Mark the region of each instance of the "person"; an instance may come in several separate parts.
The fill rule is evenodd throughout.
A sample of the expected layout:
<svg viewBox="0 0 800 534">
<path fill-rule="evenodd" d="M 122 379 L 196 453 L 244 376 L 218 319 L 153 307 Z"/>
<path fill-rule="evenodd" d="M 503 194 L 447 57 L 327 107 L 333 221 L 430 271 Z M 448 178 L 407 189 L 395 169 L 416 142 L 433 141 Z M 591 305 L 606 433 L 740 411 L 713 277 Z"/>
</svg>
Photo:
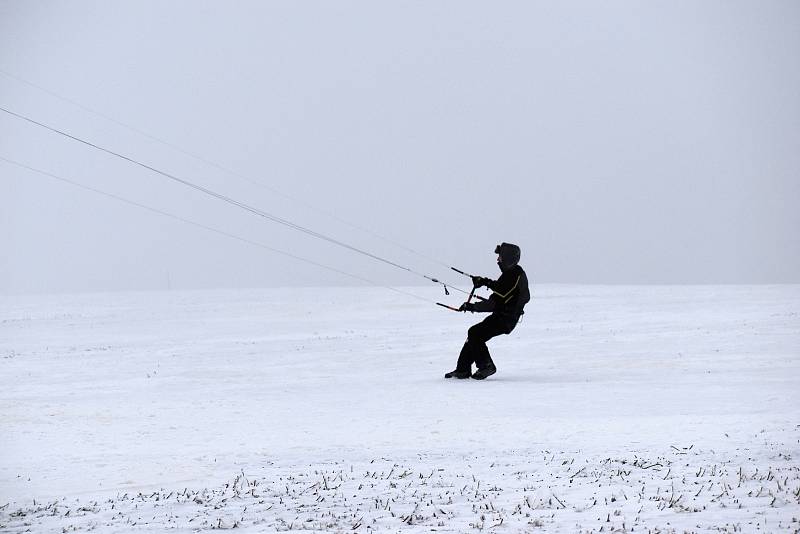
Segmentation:
<svg viewBox="0 0 800 534">
<path fill-rule="evenodd" d="M 473 303 L 465 302 L 458 311 L 481 312 L 492 312 L 487 318 L 468 329 L 468 337 L 460 353 L 455 370 L 445 374 L 445 378 L 465 379 L 470 378 L 481 380 L 493 375 L 497 370 L 489 352 L 486 342 L 498 335 L 511 333 L 524 312 L 524 307 L 530 300 L 528 281 L 525 271 L 519 264 L 521 253 L 519 246 L 504 242 L 494 249 L 498 255 L 497 262 L 502 274 L 497 280 L 476 276 L 471 277 L 475 288 L 486 286 L 493 291 L 489 299 Z M 478 368 L 472 375 L 472 363 Z"/>
</svg>

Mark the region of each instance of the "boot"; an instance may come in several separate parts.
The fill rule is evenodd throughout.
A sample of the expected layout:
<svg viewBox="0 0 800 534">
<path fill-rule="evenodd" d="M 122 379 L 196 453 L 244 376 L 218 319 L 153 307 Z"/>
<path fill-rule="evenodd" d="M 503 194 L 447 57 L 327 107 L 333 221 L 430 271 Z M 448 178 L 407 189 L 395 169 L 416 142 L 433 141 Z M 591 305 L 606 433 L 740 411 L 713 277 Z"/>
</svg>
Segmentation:
<svg viewBox="0 0 800 534">
<path fill-rule="evenodd" d="M 445 378 L 450 378 L 465 379 L 470 378 L 472 372 L 468 371 L 464 371 L 456 369 L 456 370 L 449 372 L 445 374 Z"/>
<path fill-rule="evenodd" d="M 490 366 L 477 370 L 473 375 L 472 373 L 472 378 L 478 380 L 482 380 L 496 373 L 496 367 L 492 366 Z"/>
</svg>

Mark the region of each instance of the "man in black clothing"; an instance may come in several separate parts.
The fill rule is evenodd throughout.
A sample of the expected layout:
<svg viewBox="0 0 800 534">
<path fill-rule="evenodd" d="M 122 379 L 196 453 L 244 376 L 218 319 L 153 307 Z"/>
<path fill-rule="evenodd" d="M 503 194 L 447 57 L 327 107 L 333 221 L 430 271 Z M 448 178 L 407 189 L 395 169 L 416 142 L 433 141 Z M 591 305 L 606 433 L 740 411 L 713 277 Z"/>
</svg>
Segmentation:
<svg viewBox="0 0 800 534">
<path fill-rule="evenodd" d="M 509 334 L 515 327 L 523 313 L 524 306 L 530 299 L 527 276 L 519 263 L 521 252 L 517 245 L 503 243 L 495 248 L 495 253 L 499 255 L 497 262 L 502 272 L 501 276 L 495 281 L 488 278 L 472 276 L 473 284 L 476 288 L 485 286 L 494 291 L 489 299 L 473 303 L 465 303 L 460 307 L 460 311 L 480 312 L 492 312 L 487 318 L 469 329 L 468 336 L 459 356 L 456 369 L 446 374 L 445 378 L 472 378 L 481 380 L 497 372 L 486 344 L 488 340 L 501 334 Z M 472 375 L 471 371 L 474 362 L 478 370 Z"/>
</svg>

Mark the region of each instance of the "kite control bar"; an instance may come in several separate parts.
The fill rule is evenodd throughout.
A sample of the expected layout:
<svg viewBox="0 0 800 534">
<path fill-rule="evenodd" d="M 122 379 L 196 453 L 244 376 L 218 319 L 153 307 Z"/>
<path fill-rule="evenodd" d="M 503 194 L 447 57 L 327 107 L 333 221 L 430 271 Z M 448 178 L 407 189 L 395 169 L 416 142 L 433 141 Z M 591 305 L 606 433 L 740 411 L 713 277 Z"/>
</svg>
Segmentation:
<svg viewBox="0 0 800 534">
<path fill-rule="evenodd" d="M 469 294 L 467 299 L 465 303 L 470 303 L 471 299 L 474 297 L 480 300 L 486 300 L 485 298 L 475 294 L 476 287 L 473 284 L 473 287 Z M 450 310 L 459 312 L 464 310 L 457 308 L 438 302 L 436 304 Z M 452 270 L 458 273 L 468 277 L 473 278 L 473 276 L 458 269 L 454 267 L 451 267 Z"/>
</svg>

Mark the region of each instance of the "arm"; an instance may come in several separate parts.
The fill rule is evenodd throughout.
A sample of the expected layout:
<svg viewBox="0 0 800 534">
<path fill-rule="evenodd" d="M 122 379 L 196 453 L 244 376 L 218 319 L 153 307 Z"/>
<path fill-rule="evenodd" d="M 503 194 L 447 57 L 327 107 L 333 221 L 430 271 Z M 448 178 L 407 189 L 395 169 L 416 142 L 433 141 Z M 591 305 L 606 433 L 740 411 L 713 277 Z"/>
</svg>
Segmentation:
<svg viewBox="0 0 800 534">
<path fill-rule="evenodd" d="M 475 276 L 472 277 L 474 287 L 478 288 L 484 286 L 488 288 L 503 299 L 507 299 L 516 288 L 515 286 L 519 283 L 519 276 L 514 276 L 514 277 L 504 274 L 496 281 L 485 277 Z"/>
<path fill-rule="evenodd" d="M 492 312 L 495 308 L 495 303 L 494 299 L 490 298 L 489 299 L 485 299 L 472 303 L 465 303 L 460 307 L 460 311 L 481 312 Z M 490 287 L 490 284 L 494 284 L 495 282 L 488 278 L 479 276 L 472 276 L 473 285 L 476 289 L 483 286 Z"/>
<path fill-rule="evenodd" d="M 500 305 L 506 304 L 519 294 L 522 278 L 522 274 L 518 272 L 511 273 L 507 272 L 502 274 L 498 280 L 492 280 L 488 278 L 476 276 L 472 277 L 474 286 L 477 287 L 485 286 L 492 290 L 493 292 L 489 299 L 474 303 L 464 304 L 461 308 L 462 311 L 478 312 L 493 312 Z"/>
<path fill-rule="evenodd" d="M 507 303 L 519 293 L 520 289 L 520 283 L 523 276 L 519 273 L 512 274 L 504 274 L 496 281 L 491 281 L 486 285 L 494 292 L 491 296 L 491 300 L 496 300 L 500 302 Z"/>
<path fill-rule="evenodd" d="M 481 301 L 473 302 L 466 302 L 461 305 L 458 311 L 481 312 L 490 312 L 494 311 L 496 304 L 493 298 L 489 298 Z"/>
<path fill-rule="evenodd" d="M 479 312 L 494 312 L 497 302 L 494 293 L 490 298 L 471 303 L 465 303 L 460 307 L 460 311 Z M 497 285 L 500 280 L 494 281 L 489 278 L 480 276 L 472 276 L 473 286 L 477 288 L 484 286 L 492 289 Z"/>
</svg>

